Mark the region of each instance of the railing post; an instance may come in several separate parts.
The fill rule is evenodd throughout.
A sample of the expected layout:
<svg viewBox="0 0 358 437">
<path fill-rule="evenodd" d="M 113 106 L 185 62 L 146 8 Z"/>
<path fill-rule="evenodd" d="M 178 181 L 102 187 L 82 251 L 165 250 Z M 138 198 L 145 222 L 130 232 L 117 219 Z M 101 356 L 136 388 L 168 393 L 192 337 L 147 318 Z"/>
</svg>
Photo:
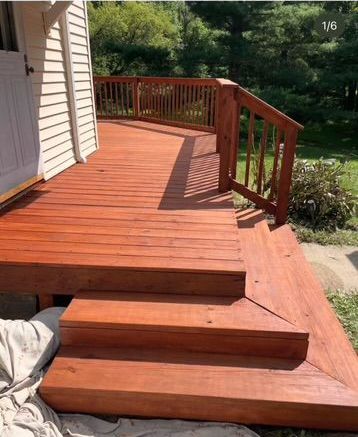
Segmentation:
<svg viewBox="0 0 358 437">
<path fill-rule="evenodd" d="M 219 85 L 218 87 L 219 93 L 217 120 L 216 132 L 217 130 L 217 150 L 220 154 L 219 182 L 218 186 L 219 192 L 224 192 L 229 191 L 231 187 L 230 180 L 230 168 L 231 150 L 236 140 L 234 136 L 237 131 L 234 125 L 238 122 L 237 117 L 237 104 L 236 95 L 238 90 L 238 86 L 236 83 L 226 80 L 218 79 Z"/>
<path fill-rule="evenodd" d="M 133 100 L 134 116 L 136 119 L 140 118 L 140 78 L 136 77 L 134 82 L 133 85 Z"/>
<path fill-rule="evenodd" d="M 286 136 L 281 164 L 281 169 L 279 179 L 276 214 L 276 224 L 279 225 L 286 223 L 287 218 L 290 190 L 295 154 L 298 130 L 295 126 L 289 126 L 286 132 Z"/>
</svg>

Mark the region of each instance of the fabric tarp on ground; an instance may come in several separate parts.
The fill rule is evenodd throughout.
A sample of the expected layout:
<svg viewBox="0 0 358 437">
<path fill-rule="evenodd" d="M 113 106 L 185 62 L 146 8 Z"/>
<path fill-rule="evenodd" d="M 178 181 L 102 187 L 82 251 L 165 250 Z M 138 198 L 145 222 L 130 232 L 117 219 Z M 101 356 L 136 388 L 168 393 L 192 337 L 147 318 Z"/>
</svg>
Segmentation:
<svg viewBox="0 0 358 437">
<path fill-rule="evenodd" d="M 126 419 L 120 418 L 113 423 L 92 416 L 75 414 L 57 414 L 41 400 L 37 394 L 37 390 L 42 380 L 46 366 L 54 356 L 60 344 L 60 337 L 58 321 L 65 308 L 49 308 L 39 313 L 29 321 L 17 320 L 0 320 L 0 436 L 5 437 L 126 437 L 164 437 L 168 436 L 179 437 L 253 437 L 258 435 L 244 426 L 222 423 L 198 422 L 175 420 L 160 420 L 154 419 L 142 420 Z"/>
</svg>

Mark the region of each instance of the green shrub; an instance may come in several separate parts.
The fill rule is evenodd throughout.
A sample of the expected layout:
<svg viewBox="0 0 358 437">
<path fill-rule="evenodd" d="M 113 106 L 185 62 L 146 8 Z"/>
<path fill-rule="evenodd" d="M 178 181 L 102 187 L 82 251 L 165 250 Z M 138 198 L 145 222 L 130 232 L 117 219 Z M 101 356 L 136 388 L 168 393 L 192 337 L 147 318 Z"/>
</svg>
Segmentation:
<svg viewBox="0 0 358 437">
<path fill-rule="evenodd" d="M 313 163 L 309 163 L 304 160 L 296 160 L 294 166 L 289 207 L 289 216 L 295 222 L 315 229 L 323 229 L 334 230 L 338 228 L 343 228 L 349 219 L 353 216 L 354 212 L 355 200 L 351 193 L 342 186 L 342 177 L 347 176 L 348 170 L 347 164 L 343 164 L 337 163 L 333 160 L 323 160 L 321 159 Z"/>
</svg>

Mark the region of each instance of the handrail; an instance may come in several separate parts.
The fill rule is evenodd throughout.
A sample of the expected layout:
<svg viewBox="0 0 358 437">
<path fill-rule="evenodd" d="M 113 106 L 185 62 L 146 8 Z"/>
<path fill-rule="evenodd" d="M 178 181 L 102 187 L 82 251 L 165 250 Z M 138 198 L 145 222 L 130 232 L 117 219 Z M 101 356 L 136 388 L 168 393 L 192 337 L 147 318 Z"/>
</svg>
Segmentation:
<svg viewBox="0 0 358 437">
<path fill-rule="evenodd" d="M 216 149 L 220 156 L 219 182 L 218 187 L 221 193 L 232 189 L 276 217 L 276 223 L 280 224 L 286 221 L 291 180 L 298 132 L 303 126 L 234 82 L 226 79 L 175 78 L 157 77 L 141 77 L 95 76 L 94 81 L 97 112 L 98 119 L 113 119 L 130 118 L 216 133 Z M 245 170 L 237 176 L 237 167 L 240 144 L 243 140 L 244 125 L 248 120 L 246 148 Z M 272 136 L 271 153 L 272 168 L 268 167 L 269 142 Z M 257 145 L 257 133 L 260 137 Z M 245 119 L 245 111 L 248 115 Z"/>
<path fill-rule="evenodd" d="M 250 106 L 258 116 L 267 119 L 270 123 L 275 124 L 283 129 L 288 125 L 296 126 L 299 129 L 303 129 L 303 126 L 297 122 L 256 96 L 251 93 L 247 90 L 240 86 L 238 87 L 239 93 L 239 98 L 242 106 L 250 105 Z"/>
<path fill-rule="evenodd" d="M 277 224 L 283 224 L 287 219 L 289 196 L 298 132 L 303 126 L 238 85 L 234 87 L 232 83 L 223 84 L 224 90 L 220 93 L 219 104 L 218 149 L 221 154 L 219 185 L 220 192 L 230 189 L 237 192 L 274 216 Z M 248 122 L 247 131 L 245 169 L 241 174 L 237 175 L 238 155 L 243 134 L 243 122 L 245 118 L 245 110 L 248 114 L 246 118 Z M 267 164 L 268 152 L 268 144 L 271 137 L 272 168 Z M 260 138 L 256 141 L 257 133 Z M 256 125 L 260 123 L 259 129 Z"/>
</svg>

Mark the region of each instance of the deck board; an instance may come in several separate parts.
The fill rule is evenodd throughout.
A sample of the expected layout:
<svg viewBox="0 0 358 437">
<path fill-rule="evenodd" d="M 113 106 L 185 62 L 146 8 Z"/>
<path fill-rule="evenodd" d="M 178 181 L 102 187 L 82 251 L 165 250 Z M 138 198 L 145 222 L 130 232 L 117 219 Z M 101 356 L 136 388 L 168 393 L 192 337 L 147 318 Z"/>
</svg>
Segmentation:
<svg viewBox="0 0 358 437">
<path fill-rule="evenodd" d="M 215 134 L 133 121 L 105 122 L 99 124 L 100 148 L 88 161 L 86 165 L 78 164 L 38 187 L 10 205 L 0 216 L 0 266 L 37 266 L 36 277 L 37 285 L 41 275 L 40 266 L 91 268 L 108 268 L 130 270 L 189 272 L 237 276 L 241 278 L 242 293 L 245 271 L 238 236 L 231 194 L 219 194 L 217 190 L 219 163 L 219 157 L 215 150 Z M 82 287 L 88 287 L 87 281 Z"/>
<path fill-rule="evenodd" d="M 289 228 L 285 226 L 270 230 L 261 212 L 249 210 L 235 212 L 231 193 L 218 194 L 219 155 L 215 153 L 215 134 L 134 121 L 99 123 L 101 148 L 84 165 L 78 164 L 38 187 L 3 210 L 0 217 L 0 283 L 3 291 L 75 295 L 80 289 L 104 295 L 106 291 L 144 294 L 142 311 L 129 299 L 122 311 L 121 324 L 128 310 L 137 320 L 129 320 L 120 335 L 124 345 L 138 346 L 137 351 L 111 351 L 112 344 L 102 328 L 96 334 L 92 325 L 75 329 L 67 339 L 73 341 L 81 328 L 90 345 L 95 333 L 97 340 L 106 339 L 109 350 L 101 348 L 98 356 L 84 347 L 79 357 L 78 348 L 64 347 L 55 361 L 43 387 L 43 393 L 53 405 L 66 410 L 72 401 L 72 411 L 82 411 L 110 413 L 108 399 L 116 398 L 112 413 L 118 413 L 307 426 L 357 430 L 358 388 L 358 366 L 356 356 Z M 206 310 L 200 303 L 204 296 L 210 296 L 208 301 L 235 302 L 225 315 L 216 307 L 215 312 L 220 329 L 204 344 L 201 337 L 209 335 L 204 321 Z M 292 354 L 277 341 L 292 344 L 292 329 L 297 342 L 309 342 L 299 360 L 252 358 L 253 354 Z M 142 351 L 142 344 L 155 340 L 158 348 L 172 343 L 176 348 L 183 345 L 182 331 L 186 331 L 186 349 L 196 353 L 187 355 L 184 351 Z M 120 377 L 115 386 L 106 385 L 111 378 L 98 379 L 94 376 L 103 364 Z M 195 312 L 176 304 L 176 319 L 167 305 L 183 294 Z M 227 349 L 242 352 L 243 357 L 227 358 Z M 167 294 L 164 304 L 157 304 L 153 295 Z M 281 331 L 290 332 L 289 339 L 281 338 Z M 269 339 L 266 333 L 278 333 L 280 337 Z M 226 329 L 228 333 L 225 341 L 218 337 Z M 195 354 L 214 350 L 217 354 Z M 241 325 L 243 336 L 236 335 Z M 139 329 L 146 337 L 136 336 Z"/>
</svg>

